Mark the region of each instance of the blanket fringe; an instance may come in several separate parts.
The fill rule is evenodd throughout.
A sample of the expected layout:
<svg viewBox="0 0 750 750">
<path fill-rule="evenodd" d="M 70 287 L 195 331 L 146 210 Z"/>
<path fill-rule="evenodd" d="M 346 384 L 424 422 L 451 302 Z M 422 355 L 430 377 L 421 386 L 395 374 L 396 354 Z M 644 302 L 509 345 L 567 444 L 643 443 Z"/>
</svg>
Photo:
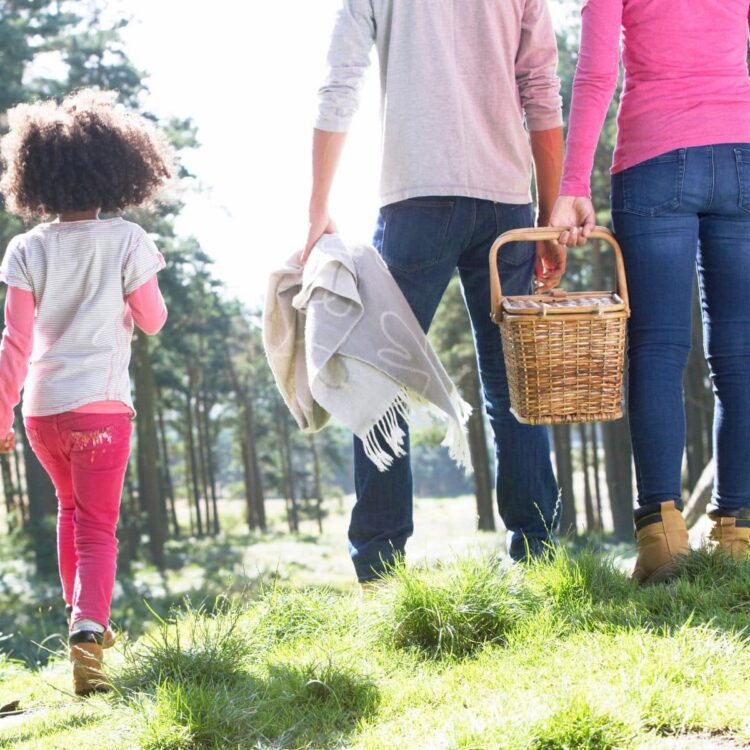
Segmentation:
<svg viewBox="0 0 750 750">
<path fill-rule="evenodd" d="M 410 400 L 407 392 L 402 390 L 380 419 L 369 429 L 363 440 L 364 451 L 366 456 L 374 463 L 381 472 L 387 470 L 393 464 L 394 457 L 403 457 L 407 453 L 403 448 L 405 433 L 398 423 L 398 418 L 401 417 L 408 421 L 410 410 Z M 389 452 L 383 444 L 390 448 Z"/>
<path fill-rule="evenodd" d="M 472 465 L 469 445 L 465 430 L 466 421 L 470 415 L 472 410 L 470 405 L 462 401 L 462 405 L 461 422 L 449 418 L 446 435 L 441 445 L 448 447 L 450 457 L 456 462 L 459 467 L 463 467 L 467 473 L 472 470 Z"/>
<path fill-rule="evenodd" d="M 362 438 L 365 454 L 381 472 L 387 471 L 393 463 L 394 459 L 406 455 L 403 445 L 405 434 L 398 422 L 399 416 L 408 422 L 412 408 L 421 405 L 430 406 L 416 396 L 403 389 L 384 413 Z M 460 398 L 457 392 L 451 396 L 456 409 L 455 418 L 449 417 L 446 435 L 441 445 L 448 446 L 450 457 L 461 467 L 465 468 L 467 472 L 471 470 L 471 457 L 465 429 L 465 425 L 472 411 L 471 406 Z M 442 420 L 447 416 L 438 409 L 429 409 Z"/>
</svg>

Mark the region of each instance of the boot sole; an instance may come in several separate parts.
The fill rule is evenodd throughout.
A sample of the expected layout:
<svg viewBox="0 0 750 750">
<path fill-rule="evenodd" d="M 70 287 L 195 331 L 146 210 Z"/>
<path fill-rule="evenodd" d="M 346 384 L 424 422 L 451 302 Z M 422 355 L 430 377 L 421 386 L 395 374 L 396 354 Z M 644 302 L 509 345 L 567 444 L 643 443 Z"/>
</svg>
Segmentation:
<svg viewBox="0 0 750 750">
<path fill-rule="evenodd" d="M 662 566 L 654 571 L 647 577 L 641 580 L 632 579 L 641 586 L 646 587 L 669 582 L 674 579 L 679 575 L 679 565 L 673 562 Z"/>
</svg>

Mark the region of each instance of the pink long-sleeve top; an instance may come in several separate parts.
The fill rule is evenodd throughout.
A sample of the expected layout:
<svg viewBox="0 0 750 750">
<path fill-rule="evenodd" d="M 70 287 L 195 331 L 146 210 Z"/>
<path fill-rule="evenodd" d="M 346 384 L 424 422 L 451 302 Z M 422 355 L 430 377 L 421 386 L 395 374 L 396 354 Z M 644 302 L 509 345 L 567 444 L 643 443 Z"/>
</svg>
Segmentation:
<svg viewBox="0 0 750 750">
<path fill-rule="evenodd" d="M 33 293 L 10 285 L 7 292 L 5 307 L 5 329 L 0 346 L 0 440 L 4 439 L 11 429 L 14 417 L 13 410 L 20 398 L 20 392 L 26 378 L 33 347 L 33 333 L 36 304 Z M 135 325 L 149 335 L 157 333 L 167 320 L 167 310 L 158 285 L 157 276 L 151 278 L 126 297 Z M 95 401 L 72 410 L 83 413 L 128 413 L 132 410 L 125 403 L 117 401 Z"/>
<path fill-rule="evenodd" d="M 622 58 L 625 74 L 618 116 L 618 136 L 611 169 L 614 173 L 674 149 L 725 143 L 750 143 L 750 82 L 747 63 L 750 0 L 586 0 L 583 6 L 581 44 L 574 86 L 561 195 L 590 197 L 590 178 L 598 139 L 616 87 L 619 71 L 619 45 L 622 36 Z"/>
</svg>

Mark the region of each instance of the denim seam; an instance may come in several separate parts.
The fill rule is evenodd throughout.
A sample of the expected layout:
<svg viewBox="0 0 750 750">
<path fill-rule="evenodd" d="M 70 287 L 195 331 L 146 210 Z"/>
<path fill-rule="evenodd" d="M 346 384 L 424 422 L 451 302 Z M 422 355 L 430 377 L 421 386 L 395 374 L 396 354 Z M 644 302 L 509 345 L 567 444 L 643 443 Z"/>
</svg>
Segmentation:
<svg viewBox="0 0 750 750">
<path fill-rule="evenodd" d="M 748 197 L 746 193 L 744 175 L 745 171 L 744 166 L 744 162 L 742 149 L 736 148 L 734 150 L 739 190 L 738 207 L 743 211 L 750 214 L 750 201 L 746 202 Z"/>
</svg>

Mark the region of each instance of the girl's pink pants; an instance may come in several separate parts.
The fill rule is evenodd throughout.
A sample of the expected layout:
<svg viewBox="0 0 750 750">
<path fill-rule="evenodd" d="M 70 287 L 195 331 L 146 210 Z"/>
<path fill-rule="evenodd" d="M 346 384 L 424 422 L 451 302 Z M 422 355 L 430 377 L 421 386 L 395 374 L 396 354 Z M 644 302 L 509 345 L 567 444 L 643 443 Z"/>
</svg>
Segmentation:
<svg viewBox="0 0 750 750">
<path fill-rule="evenodd" d="M 117 544 L 116 531 L 124 478 L 130 453 L 131 419 L 129 414 L 91 414 L 67 412 L 52 416 L 26 418 L 25 425 L 30 445 L 54 484 L 58 501 L 57 540 L 59 570 L 65 602 L 73 607 L 72 622 L 82 619 L 90 619 L 106 627 L 109 622 L 110 607 L 116 572 Z"/>
</svg>

